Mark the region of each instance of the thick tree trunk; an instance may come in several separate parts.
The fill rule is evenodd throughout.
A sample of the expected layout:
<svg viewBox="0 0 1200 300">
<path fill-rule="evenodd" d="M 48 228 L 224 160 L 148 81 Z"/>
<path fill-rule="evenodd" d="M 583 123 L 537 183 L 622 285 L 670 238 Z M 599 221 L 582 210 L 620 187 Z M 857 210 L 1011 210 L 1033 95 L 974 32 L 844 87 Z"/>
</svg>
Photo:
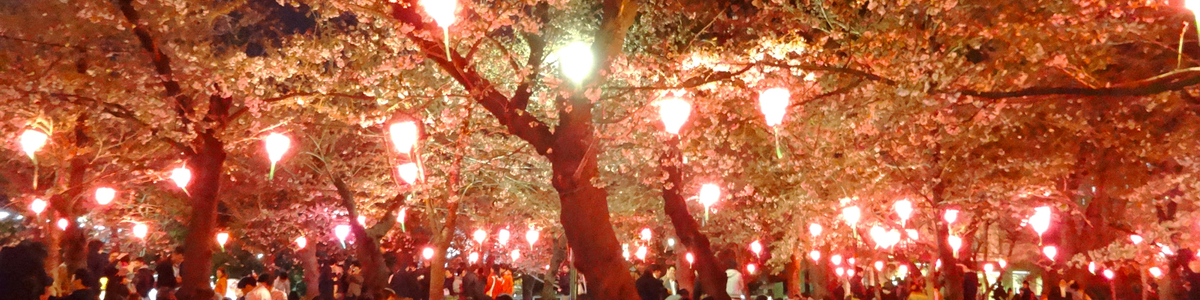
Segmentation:
<svg viewBox="0 0 1200 300">
<path fill-rule="evenodd" d="M 375 299 L 383 299 L 383 289 L 387 287 L 387 279 L 390 273 L 380 248 L 379 239 L 385 235 L 395 223 L 395 212 L 403 202 L 403 195 L 398 195 L 391 199 L 387 213 L 370 230 L 356 221 L 360 215 L 352 192 L 343 180 L 337 174 L 330 174 L 333 183 L 341 199 L 342 204 L 347 210 L 352 234 L 354 234 L 357 257 L 362 268 L 363 282 L 361 291 L 363 295 L 371 295 Z"/>
<path fill-rule="evenodd" d="M 938 257 L 942 262 L 942 266 L 940 272 L 942 276 L 944 284 L 944 290 L 943 299 L 965 299 L 963 293 L 963 274 L 953 251 L 948 242 L 949 230 L 948 225 L 938 217 L 937 226 L 937 243 Z"/>
<path fill-rule="evenodd" d="M 301 261 L 303 268 L 303 279 L 305 286 L 304 300 L 311 300 L 319 296 L 319 277 L 320 271 L 316 256 L 317 236 L 310 236 L 306 239 L 313 242 L 304 248 L 299 250 Z"/>
<path fill-rule="evenodd" d="M 188 187 L 189 199 L 192 205 L 184 249 L 184 260 L 180 267 L 181 285 L 175 295 L 181 300 L 205 300 L 212 299 L 214 295 L 209 279 L 212 274 L 212 258 L 215 245 L 217 206 L 221 177 L 226 154 L 222 143 L 209 131 L 196 137 L 194 148 L 197 152 L 187 160 L 187 166 L 193 173 L 193 180 Z"/>
<path fill-rule="evenodd" d="M 430 275 L 431 276 L 429 296 L 429 300 L 441 300 L 444 296 L 444 280 L 436 280 L 434 279 L 444 278 L 446 257 L 449 246 L 456 228 L 456 222 L 458 215 L 457 210 L 459 201 L 455 201 L 450 204 L 447 218 L 445 222 L 434 238 L 435 252 L 433 259 L 431 260 Z M 435 218 L 430 217 L 430 223 L 435 223 Z M 430 228 L 437 228 L 435 225 Z M 431 213 L 434 210 L 430 209 Z"/>
<path fill-rule="evenodd" d="M 679 148 L 675 146 L 670 146 L 661 159 L 660 167 L 667 175 L 667 181 L 662 188 L 665 212 L 670 219 L 681 243 L 691 251 L 696 261 L 695 267 L 698 271 L 699 279 L 703 291 L 707 291 L 715 300 L 730 300 L 729 294 L 724 293 L 727 277 L 718 262 L 712 250 L 707 236 L 700 232 L 699 225 L 688 210 L 686 199 L 682 192 L 683 182 L 681 169 L 683 164 Z M 672 138 L 667 144 L 678 145 L 678 138 Z"/>
<path fill-rule="evenodd" d="M 822 259 L 815 262 L 811 261 L 811 259 L 806 259 L 808 270 L 808 282 L 812 289 L 812 293 L 811 297 L 814 299 L 824 299 L 830 295 L 827 286 L 829 282 L 828 273 L 828 267 L 826 264 L 827 259 Z M 822 251 L 823 254 L 829 251 Z"/>
</svg>

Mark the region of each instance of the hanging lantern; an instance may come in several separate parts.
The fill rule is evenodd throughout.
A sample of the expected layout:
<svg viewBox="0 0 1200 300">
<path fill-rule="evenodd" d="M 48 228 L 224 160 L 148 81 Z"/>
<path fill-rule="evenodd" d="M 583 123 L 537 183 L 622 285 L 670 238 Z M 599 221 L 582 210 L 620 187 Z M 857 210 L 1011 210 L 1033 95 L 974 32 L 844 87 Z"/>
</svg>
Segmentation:
<svg viewBox="0 0 1200 300">
<path fill-rule="evenodd" d="M 1200 1 L 1194 0 L 1185 0 L 1184 3 L 1184 7 L 1194 13 L 1200 10 Z"/>
<path fill-rule="evenodd" d="M 831 263 L 835 266 L 838 266 L 842 264 L 843 258 L 841 255 L 837 254 L 833 255 L 830 258 Z"/>
<path fill-rule="evenodd" d="M 487 237 L 487 232 L 482 229 L 477 229 L 477 230 L 473 232 L 473 240 L 477 242 L 477 243 L 481 245 L 486 241 Z"/>
<path fill-rule="evenodd" d="M 937 259 L 935 263 L 935 267 L 936 269 L 940 269 L 942 265 L 942 261 L 941 259 Z"/>
<path fill-rule="evenodd" d="M 780 125 L 788 109 L 790 98 L 790 92 L 783 88 L 771 88 L 761 93 L 759 98 L 760 110 L 764 115 L 768 126 L 773 127 Z"/>
<path fill-rule="evenodd" d="M 904 264 L 902 264 L 897 267 L 897 273 L 899 277 L 904 278 L 908 274 L 909 270 L 908 266 Z"/>
<path fill-rule="evenodd" d="M 286 136 L 278 133 L 270 133 L 265 139 L 266 149 L 271 165 L 269 176 L 272 180 L 275 171 L 276 165 L 279 162 L 290 147 L 291 143 L 290 139 Z"/>
<path fill-rule="evenodd" d="M 521 256 L 520 251 L 519 249 L 514 249 L 510 254 L 510 255 L 512 262 L 514 262 L 518 261 Z"/>
<path fill-rule="evenodd" d="M 961 248 L 963 240 L 958 236 L 952 235 L 947 238 L 947 241 L 949 245 L 954 252 L 955 257 L 957 257 L 960 248 Z"/>
<path fill-rule="evenodd" d="M 1104 278 L 1105 277 L 1110 280 L 1111 280 L 1115 277 L 1115 273 L 1110 269 L 1107 269 L 1103 271 Z"/>
<path fill-rule="evenodd" d="M 356 220 L 359 224 L 365 227 L 366 225 L 367 218 L 364 216 L 361 215 L 357 217 Z"/>
<path fill-rule="evenodd" d="M 1155 278 L 1161 278 L 1163 275 L 1163 270 L 1158 267 L 1152 267 L 1147 271 Z"/>
<path fill-rule="evenodd" d="M 993 264 L 991 263 L 986 263 L 983 265 L 983 269 L 985 273 L 990 273 L 994 272 L 995 268 Z"/>
<path fill-rule="evenodd" d="M 1005 269 L 1007 265 L 1007 261 L 1004 259 L 999 259 L 997 263 L 998 265 L 1001 269 Z"/>
<path fill-rule="evenodd" d="M 306 237 L 302 236 L 295 238 L 295 243 L 299 249 L 303 249 L 307 246 L 307 241 Z"/>
<path fill-rule="evenodd" d="M 334 230 L 336 236 L 339 240 L 344 249 L 345 247 L 345 240 L 349 235 L 351 228 L 349 225 L 346 225 L 337 225 Z"/>
<path fill-rule="evenodd" d="M 39 198 L 35 198 L 31 203 L 30 206 L 30 210 L 35 213 L 35 215 L 41 216 L 39 215 L 43 212 L 44 212 L 47 206 L 47 202 Z"/>
<path fill-rule="evenodd" d="M 850 206 L 842 209 L 842 216 L 846 223 L 850 225 L 851 227 L 855 227 L 859 221 L 861 217 L 861 211 L 859 207 L 855 206 Z"/>
<path fill-rule="evenodd" d="M 1097 265 L 1096 264 L 1094 261 L 1090 261 L 1087 266 L 1087 270 L 1092 274 L 1096 274 Z"/>
<path fill-rule="evenodd" d="M 817 250 L 812 250 L 811 252 L 810 250 L 809 256 L 814 262 L 818 262 L 819 261 L 821 256 L 821 252 Z"/>
<path fill-rule="evenodd" d="M 1135 235 L 1130 235 L 1130 239 L 1133 244 L 1137 245 L 1144 241 L 1143 237 L 1142 237 L 1139 235 L 1133 234 Z"/>
<path fill-rule="evenodd" d="M 643 228 L 640 232 L 640 239 L 644 241 L 648 242 L 652 240 L 652 231 L 648 228 Z"/>
<path fill-rule="evenodd" d="M 693 265 L 695 259 L 693 254 L 689 252 L 685 254 L 685 260 L 690 264 L 688 265 Z"/>
<path fill-rule="evenodd" d="M 189 168 L 183 167 L 178 167 L 180 168 L 173 169 L 169 177 L 175 184 L 178 187 L 186 192 L 187 192 L 187 188 L 192 178 L 192 173 Z"/>
<path fill-rule="evenodd" d="M 558 51 L 559 61 L 559 66 L 564 75 L 571 81 L 578 85 L 582 83 L 591 73 L 595 63 L 595 57 L 590 44 L 580 41 L 576 41 L 569 44 Z"/>
<path fill-rule="evenodd" d="M 648 253 L 648 249 L 643 245 L 644 246 L 639 246 L 636 252 L 636 255 L 639 260 L 643 260 L 644 261 Z"/>
<path fill-rule="evenodd" d="M 401 208 L 399 212 L 397 213 L 396 222 L 401 226 L 402 232 L 406 231 L 405 223 L 407 212 L 407 208 L 405 207 L 406 208 Z"/>
<path fill-rule="evenodd" d="M 66 230 L 69 225 L 69 221 L 68 220 L 64 218 L 60 218 L 56 223 L 57 227 L 58 227 L 62 230 Z"/>
<path fill-rule="evenodd" d="M 48 140 L 48 135 L 40 131 L 32 129 L 25 129 L 19 137 L 19 142 L 23 151 L 32 159 L 36 162 L 36 158 L 35 153 L 45 146 Z"/>
<path fill-rule="evenodd" d="M 402 164 L 397 167 L 400 178 L 406 183 L 410 185 L 414 185 L 417 181 L 419 177 L 420 172 L 418 166 L 414 163 L 410 162 Z"/>
<path fill-rule="evenodd" d="M 692 109 L 689 102 L 673 96 L 668 96 L 658 102 L 660 116 L 664 125 L 665 130 L 669 133 L 677 135 L 684 124 L 690 116 Z"/>
<path fill-rule="evenodd" d="M 958 218 L 959 210 L 955 209 L 947 209 L 945 212 L 943 217 L 947 224 L 952 224 L 956 222 Z"/>
<path fill-rule="evenodd" d="M 902 199 L 894 203 L 893 207 L 895 211 L 901 220 L 903 226 L 911 216 L 914 210 L 912 204 L 912 202 L 906 199 Z"/>
<path fill-rule="evenodd" d="M 1047 231 L 1051 221 L 1052 215 L 1050 208 L 1047 206 L 1043 206 L 1035 208 L 1035 213 L 1029 218 L 1028 222 L 1032 227 L 1034 231 L 1038 234 L 1039 238 Z"/>
<path fill-rule="evenodd" d="M 853 278 L 854 277 L 856 272 L 855 269 L 851 268 L 848 268 L 846 272 L 846 276 L 849 277 Z"/>
<path fill-rule="evenodd" d="M 106 187 L 96 188 L 95 195 L 95 199 L 99 205 L 106 205 L 112 202 L 115 197 L 116 192 L 114 189 Z"/>
<path fill-rule="evenodd" d="M 855 265 L 856 259 L 853 257 L 846 259 L 847 263 L 851 266 Z"/>
<path fill-rule="evenodd" d="M 1057 247 L 1053 246 L 1046 246 L 1041 250 L 1043 250 L 1043 254 L 1052 261 L 1054 261 L 1057 254 L 1058 254 L 1058 250 Z"/>
<path fill-rule="evenodd" d="M 886 231 L 881 227 L 877 225 L 873 225 L 869 231 L 869 235 L 874 243 L 876 244 L 876 248 L 884 248 L 886 242 L 885 239 Z"/>
<path fill-rule="evenodd" d="M 753 253 L 757 256 L 761 256 L 760 255 L 763 250 L 763 245 L 757 239 L 749 244 L 749 247 L 752 253 Z"/>
<path fill-rule="evenodd" d="M 751 263 L 749 263 L 746 268 L 749 273 L 751 274 L 755 274 L 757 270 L 757 266 L 755 264 Z"/>
<path fill-rule="evenodd" d="M 415 146 L 419 136 L 419 130 L 415 122 L 409 121 L 395 123 L 389 126 L 389 132 L 391 140 L 395 148 L 399 153 L 410 154 Z"/>
<path fill-rule="evenodd" d="M 511 238 L 511 233 L 509 230 L 505 229 L 501 229 L 498 233 L 497 239 L 498 243 L 502 246 L 505 246 L 510 238 Z"/>
<path fill-rule="evenodd" d="M 478 261 L 480 257 L 479 253 L 475 252 L 473 252 L 469 254 L 468 259 L 469 263 L 474 264 Z"/>
<path fill-rule="evenodd" d="M 230 235 L 226 232 L 220 232 L 216 234 L 216 239 L 223 252 L 224 245 L 228 242 Z"/>
<path fill-rule="evenodd" d="M 668 247 L 669 247 L 673 248 L 675 246 L 676 242 L 677 241 L 673 238 L 668 238 L 667 241 Z"/>
<path fill-rule="evenodd" d="M 425 9 L 426 13 L 432 17 L 439 27 L 446 28 L 450 27 L 456 20 L 455 14 L 457 7 L 457 0 L 421 0 L 420 3 Z"/>
<path fill-rule="evenodd" d="M 917 230 L 913 229 L 906 229 L 905 231 L 907 236 L 912 240 L 919 240 L 919 233 Z"/>
<path fill-rule="evenodd" d="M 148 233 L 148 226 L 142 223 L 138 223 L 134 225 L 132 232 L 135 237 L 141 239 L 145 239 Z"/>
<path fill-rule="evenodd" d="M 899 243 L 901 239 L 901 235 L 900 231 L 894 229 L 890 229 L 885 236 L 887 237 L 886 241 L 887 241 L 885 248 L 890 249 Z"/>
<path fill-rule="evenodd" d="M 884 262 L 880 261 L 876 261 L 874 264 L 874 267 L 877 272 L 881 272 L 883 269 L 885 265 Z"/>
<path fill-rule="evenodd" d="M 846 272 L 844 268 L 840 267 L 839 267 L 835 269 L 835 272 L 838 277 L 844 277 Z"/>
<path fill-rule="evenodd" d="M 539 239 L 540 234 L 538 230 L 534 228 L 530 227 L 530 229 L 526 231 L 525 237 L 530 246 L 532 247 Z"/>
<path fill-rule="evenodd" d="M 720 198 L 721 194 L 721 190 L 717 185 L 713 184 L 705 184 L 701 186 L 699 194 L 699 200 L 704 208 L 704 219 L 707 220 L 708 218 L 709 211 L 713 205 L 717 203 Z"/>
<path fill-rule="evenodd" d="M 823 226 L 819 224 L 815 223 L 811 223 L 813 224 L 810 224 L 808 229 L 811 236 L 815 237 L 819 236 L 822 232 L 823 230 Z"/>
<path fill-rule="evenodd" d="M 433 248 L 429 247 L 427 247 L 422 250 L 422 257 L 426 260 L 431 260 L 434 256 L 435 252 Z"/>
</svg>

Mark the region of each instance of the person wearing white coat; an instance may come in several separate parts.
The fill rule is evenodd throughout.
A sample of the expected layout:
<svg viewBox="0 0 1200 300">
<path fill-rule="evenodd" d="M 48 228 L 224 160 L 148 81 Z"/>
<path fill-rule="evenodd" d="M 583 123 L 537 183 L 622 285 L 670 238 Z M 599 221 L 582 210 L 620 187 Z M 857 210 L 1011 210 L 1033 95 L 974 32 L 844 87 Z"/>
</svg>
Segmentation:
<svg viewBox="0 0 1200 300">
<path fill-rule="evenodd" d="M 742 275 L 738 270 L 734 269 L 726 269 L 727 280 L 726 291 L 730 298 L 735 299 L 744 299 L 745 291 L 745 283 L 743 280 Z"/>
</svg>

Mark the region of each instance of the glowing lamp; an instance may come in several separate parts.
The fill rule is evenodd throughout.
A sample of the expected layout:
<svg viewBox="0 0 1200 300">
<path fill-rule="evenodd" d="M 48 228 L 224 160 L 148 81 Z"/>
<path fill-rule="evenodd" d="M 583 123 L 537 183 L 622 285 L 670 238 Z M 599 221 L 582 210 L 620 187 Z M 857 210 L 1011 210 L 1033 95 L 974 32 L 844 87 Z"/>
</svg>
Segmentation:
<svg viewBox="0 0 1200 300">
<path fill-rule="evenodd" d="M 881 227 L 875 224 L 869 231 L 869 235 L 875 243 L 877 248 L 884 248 L 886 243 L 885 239 L 886 231 Z"/>
<path fill-rule="evenodd" d="M 469 263 L 473 264 L 477 262 L 478 261 L 480 257 L 479 253 L 475 252 L 473 252 L 469 254 L 468 259 Z"/>
<path fill-rule="evenodd" d="M 1103 271 L 1103 276 L 1110 280 L 1111 280 L 1115 277 L 1115 273 L 1110 269 L 1107 269 Z"/>
<path fill-rule="evenodd" d="M 396 150 L 401 153 L 407 154 L 411 153 L 419 137 L 419 130 L 415 123 L 411 121 L 407 121 L 405 122 L 395 123 L 389 126 L 389 132 L 391 140 Z"/>
<path fill-rule="evenodd" d="M 581 84 L 590 74 L 594 68 L 595 58 L 591 45 L 582 41 L 577 41 L 569 44 L 558 51 L 559 59 L 559 65 L 564 76 L 576 84 Z"/>
<path fill-rule="evenodd" d="M 534 228 L 530 228 L 525 234 L 525 237 L 528 243 L 532 246 L 538 241 L 540 234 L 538 230 Z"/>
<path fill-rule="evenodd" d="M 1143 237 L 1142 237 L 1139 235 L 1133 234 L 1135 235 L 1130 235 L 1130 239 L 1133 244 L 1137 245 L 1144 241 Z"/>
<path fill-rule="evenodd" d="M 841 255 L 837 254 L 833 255 L 830 258 L 831 263 L 835 266 L 838 266 L 842 264 L 843 258 Z"/>
<path fill-rule="evenodd" d="M 264 140 L 268 157 L 271 162 L 271 167 L 269 177 L 273 179 L 273 176 L 277 162 L 281 160 L 283 156 L 288 150 L 290 148 L 291 142 L 287 136 L 277 133 L 270 133 Z"/>
<path fill-rule="evenodd" d="M 1034 215 L 1029 218 L 1028 222 L 1032 227 L 1035 232 L 1040 236 L 1047 231 L 1051 221 L 1051 217 L 1052 217 L 1050 208 L 1048 206 L 1036 207 Z"/>
<path fill-rule="evenodd" d="M 669 96 L 658 102 L 660 116 L 663 122 L 666 131 L 672 134 L 678 134 L 680 129 L 690 116 L 692 108 L 688 102 L 679 98 L 673 96 Z"/>
<path fill-rule="evenodd" d="M 192 172 L 188 168 L 184 167 L 178 167 L 180 168 L 173 169 L 169 177 L 175 184 L 175 185 L 181 189 L 186 190 L 192 178 Z"/>
<path fill-rule="evenodd" d="M 782 120 L 786 113 L 790 102 L 790 92 L 783 88 L 771 88 L 761 93 L 759 98 L 760 110 L 764 115 L 768 126 L 774 127 L 782 123 Z"/>
<path fill-rule="evenodd" d="M 422 257 L 427 260 L 431 260 L 433 257 L 435 253 L 434 249 L 430 247 L 427 247 L 422 250 Z"/>
<path fill-rule="evenodd" d="M 912 202 L 906 199 L 902 199 L 894 203 L 893 207 L 895 211 L 901 220 L 902 224 L 906 224 L 907 221 L 911 216 L 914 210 L 912 204 Z"/>
<path fill-rule="evenodd" d="M 954 254 L 956 257 L 962 245 L 963 240 L 959 237 L 954 235 L 952 235 L 947 238 L 947 242 L 954 252 Z"/>
<path fill-rule="evenodd" d="M 749 273 L 751 274 L 755 274 L 757 270 L 757 266 L 755 264 L 751 263 L 749 264 L 747 264 L 746 268 Z"/>
<path fill-rule="evenodd" d="M 407 208 L 405 207 L 406 208 L 401 208 L 399 212 L 397 214 L 396 221 L 401 227 L 402 231 L 406 231 L 405 224 L 406 217 L 407 213 Z"/>
<path fill-rule="evenodd" d="M 631 254 L 627 248 L 623 249 L 622 255 L 625 260 L 629 261 L 631 257 Z"/>
<path fill-rule="evenodd" d="M 147 236 L 148 232 L 148 226 L 142 223 L 138 223 L 134 225 L 132 232 L 134 236 L 140 239 L 144 239 Z"/>
<path fill-rule="evenodd" d="M 884 263 L 881 261 L 876 261 L 874 264 L 874 269 L 875 267 L 876 271 L 882 271 L 884 267 Z"/>
<path fill-rule="evenodd" d="M 223 248 L 224 245 L 228 242 L 229 238 L 229 233 L 225 232 L 220 232 L 216 234 L 216 240 L 221 247 Z"/>
<path fill-rule="evenodd" d="M 848 269 L 847 269 L 846 273 L 847 277 L 849 277 L 853 278 L 855 275 L 856 271 L 852 268 Z"/>
<path fill-rule="evenodd" d="M 351 229 L 349 225 L 343 225 L 337 225 L 334 230 L 335 235 L 344 246 L 345 240 L 349 235 Z"/>
<path fill-rule="evenodd" d="M 1097 265 L 1096 264 L 1093 260 L 1092 262 L 1089 262 L 1087 266 L 1087 270 L 1092 274 L 1096 274 Z"/>
<path fill-rule="evenodd" d="M 295 243 L 299 249 L 303 249 L 307 246 L 307 241 L 306 237 L 302 236 L 295 238 Z"/>
<path fill-rule="evenodd" d="M 361 216 L 361 215 L 357 217 L 356 220 L 360 225 L 365 226 L 366 226 L 366 222 L 367 220 L 365 216 Z"/>
<path fill-rule="evenodd" d="M 885 236 L 887 242 L 885 248 L 891 248 L 897 244 L 898 244 L 901 239 L 901 235 L 900 231 L 894 229 L 890 229 Z"/>
<path fill-rule="evenodd" d="M 983 269 L 985 273 L 990 273 L 994 272 L 995 268 L 993 264 L 991 263 L 986 263 L 983 265 Z"/>
<path fill-rule="evenodd" d="M 819 260 L 821 256 L 821 252 L 817 250 L 814 250 L 809 253 L 810 258 L 815 262 L 819 261 Z"/>
<path fill-rule="evenodd" d="M 1007 266 L 1007 261 L 1003 259 L 999 259 L 997 263 L 998 265 L 1001 269 L 1005 269 Z"/>
<path fill-rule="evenodd" d="M 66 230 L 69 225 L 69 221 L 68 220 L 64 218 L 60 218 L 56 223 L 57 227 L 58 227 L 62 230 Z"/>
<path fill-rule="evenodd" d="M 402 164 L 397 167 L 399 176 L 406 184 L 412 185 L 416 183 L 419 176 L 419 167 L 414 163 L 410 162 L 408 163 Z"/>
<path fill-rule="evenodd" d="M 763 249 L 763 246 L 757 239 L 749 244 L 749 247 L 752 253 L 759 257 Z"/>
<path fill-rule="evenodd" d="M 897 273 L 900 277 L 904 278 L 908 274 L 909 270 L 908 266 L 904 264 L 902 264 L 897 267 Z"/>
<path fill-rule="evenodd" d="M 95 199 L 99 205 L 106 205 L 112 202 L 115 197 L 116 192 L 114 189 L 106 187 L 96 188 L 95 195 Z"/>
<path fill-rule="evenodd" d="M 856 259 L 853 257 L 846 259 L 847 263 L 852 266 L 855 265 Z"/>
<path fill-rule="evenodd" d="M 853 227 L 858 223 L 861 217 L 861 209 L 856 206 L 850 206 L 842 209 L 842 216 L 846 223 Z"/>
<path fill-rule="evenodd" d="M 919 240 L 919 233 L 917 230 L 913 229 L 906 229 L 905 231 L 907 236 L 912 240 Z"/>
<path fill-rule="evenodd" d="M 668 238 L 667 241 L 668 247 L 674 247 L 676 243 L 676 240 L 673 238 Z"/>
<path fill-rule="evenodd" d="M 47 206 L 47 202 L 39 198 L 35 198 L 31 203 L 30 206 L 30 210 L 35 213 L 35 214 L 40 216 L 41 213 L 44 212 Z"/>
<path fill-rule="evenodd" d="M 952 224 L 956 222 L 958 218 L 959 212 L 959 210 L 955 209 L 947 209 L 944 213 L 943 219 L 949 224 Z"/>
<path fill-rule="evenodd" d="M 1163 270 L 1158 267 L 1153 267 L 1149 268 L 1149 273 L 1155 278 L 1161 278 L 1163 275 Z"/>
<path fill-rule="evenodd" d="M 845 269 L 841 267 L 839 267 L 835 269 L 835 272 L 838 277 L 841 277 L 845 275 Z"/>
<path fill-rule="evenodd" d="M 509 240 L 511 237 L 511 233 L 509 230 L 505 229 L 501 229 L 498 233 L 497 239 L 498 243 L 502 246 L 506 245 Z"/>
<path fill-rule="evenodd" d="M 477 229 L 473 234 L 473 240 L 482 245 L 486 240 L 487 238 L 487 232 L 481 229 Z"/>
<path fill-rule="evenodd" d="M 1194 12 L 1198 10 L 1200 10 L 1200 1 L 1194 0 L 1185 0 L 1184 3 L 1185 8 Z"/>
<path fill-rule="evenodd" d="M 639 246 L 635 254 L 639 260 L 643 260 L 644 261 L 648 253 L 648 249 L 643 245 L 644 246 Z"/>
<path fill-rule="evenodd" d="M 695 259 L 693 254 L 689 252 L 685 254 L 685 259 L 689 264 L 690 265 L 694 264 L 694 261 Z"/>
<path fill-rule="evenodd" d="M 515 262 L 519 259 L 521 255 L 520 253 L 520 249 L 514 249 L 510 254 L 510 256 L 513 262 Z"/>
<path fill-rule="evenodd" d="M 1045 246 L 1047 247 L 1043 247 L 1043 254 L 1052 261 L 1054 261 L 1056 256 L 1058 253 L 1058 251 L 1057 247 L 1053 246 Z"/>
<path fill-rule="evenodd" d="M 641 240 L 649 242 L 652 238 L 652 231 L 648 228 L 643 228 L 640 232 L 640 238 Z"/>
<path fill-rule="evenodd" d="M 446 28 L 450 27 L 456 21 L 455 13 L 457 6 L 457 0 L 421 0 L 420 2 L 428 15 L 433 18 L 439 27 Z"/>
<path fill-rule="evenodd" d="M 942 265 L 942 261 L 941 259 L 937 259 L 935 263 L 935 267 L 936 269 L 940 269 Z"/>
<path fill-rule="evenodd" d="M 45 146 L 48 140 L 48 135 L 40 131 L 31 129 L 25 129 L 19 137 L 19 142 L 23 151 L 32 159 L 35 159 L 35 153 Z"/>
<path fill-rule="evenodd" d="M 822 232 L 823 230 L 823 226 L 819 224 L 815 223 L 811 223 L 813 224 L 810 224 L 808 229 L 811 236 L 815 237 L 819 236 Z"/>
</svg>

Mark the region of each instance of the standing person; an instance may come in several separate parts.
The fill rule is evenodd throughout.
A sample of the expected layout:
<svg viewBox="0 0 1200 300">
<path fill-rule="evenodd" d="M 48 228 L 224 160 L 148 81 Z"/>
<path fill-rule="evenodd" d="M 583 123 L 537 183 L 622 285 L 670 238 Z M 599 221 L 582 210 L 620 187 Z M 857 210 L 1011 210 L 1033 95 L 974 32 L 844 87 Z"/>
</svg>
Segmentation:
<svg viewBox="0 0 1200 300">
<path fill-rule="evenodd" d="M 489 298 L 495 298 L 502 294 L 502 289 L 503 279 L 502 275 L 498 266 L 493 266 L 490 270 L 490 274 L 488 277 L 486 293 Z"/>
<path fill-rule="evenodd" d="M 106 272 L 107 283 L 105 287 L 105 296 L 103 300 L 126 300 L 131 293 L 127 282 L 126 281 L 126 277 L 120 274 L 121 270 L 116 268 L 109 268 Z"/>
<path fill-rule="evenodd" d="M 96 298 L 97 294 L 92 292 L 93 288 L 90 284 L 93 282 L 98 282 L 98 280 L 92 280 L 90 277 L 90 271 L 86 269 L 81 268 L 76 270 L 73 274 L 68 291 L 70 291 L 68 295 L 58 299 L 61 300 L 91 300 Z"/>
<path fill-rule="evenodd" d="M 269 272 L 265 272 L 256 278 L 252 277 L 246 277 L 254 286 L 245 296 L 245 300 L 272 300 L 272 296 L 268 286 L 273 280 Z"/>
<path fill-rule="evenodd" d="M 732 299 L 741 299 L 745 294 L 745 283 L 741 273 L 734 267 L 726 269 L 727 281 L 726 292 Z"/>
<path fill-rule="evenodd" d="M 347 287 L 345 299 L 350 300 L 357 300 L 361 295 L 364 278 L 361 272 L 361 266 L 357 261 L 351 264 L 347 273 Z"/>
<path fill-rule="evenodd" d="M 500 290 L 500 295 L 513 295 L 514 289 L 514 282 L 513 276 L 511 271 L 506 268 L 502 268 L 503 272 Z"/>
<path fill-rule="evenodd" d="M 99 278 L 100 278 L 106 275 L 105 270 L 111 265 L 108 254 L 102 252 L 102 250 L 104 243 L 98 240 L 91 240 L 87 245 L 87 271 L 89 272 L 88 283 L 89 287 L 97 296 L 99 293 Z"/>
<path fill-rule="evenodd" d="M 274 289 L 284 293 L 285 295 L 290 293 L 291 289 L 290 277 L 286 271 L 281 270 L 276 273 L 276 279 L 272 285 Z"/>
<path fill-rule="evenodd" d="M 137 294 L 143 299 L 148 299 L 150 290 L 154 289 L 155 283 L 155 271 L 151 270 L 145 263 L 141 263 L 140 266 L 135 273 L 133 283 Z M 147 258 L 144 258 L 138 261 L 143 261 Z"/>
<path fill-rule="evenodd" d="M 1018 291 L 1016 295 L 1015 300 L 1031 300 L 1035 299 L 1035 297 L 1028 281 L 1023 281 L 1021 287 Z"/>
<path fill-rule="evenodd" d="M 679 289 L 678 282 L 676 279 L 676 268 L 673 266 L 668 266 L 664 274 L 661 278 L 667 291 L 668 295 L 674 295 L 678 293 Z"/>
<path fill-rule="evenodd" d="M 238 300 L 249 300 L 250 293 L 256 288 L 257 283 L 254 277 L 247 276 L 240 279 L 237 283 L 237 287 L 241 295 L 239 296 Z"/>
<path fill-rule="evenodd" d="M 269 300 L 287 300 L 287 294 L 275 288 L 274 284 L 276 280 L 275 276 L 270 272 L 265 272 L 257 277 L 257 282 L 259 287 L 264 287 L 268 292 L 269 296 Z"/>
<path fill-rule="evenodd" d="M 222 299 L 226 297 L 228 281 L 228 276 L 226 272 L 224 267 L 219 267 L 216 272 L 216 282 L 214 285 L 214 291 L 218 297 Z"/>
<path fill-rule="evenodd" d="M 979 274 L 968 268 L 964 266 L 961 268 L 964 270 L 963 277 L 963 291 L 965 299 L 977 299 L 980 285 Z"/>
<path fill-rule="evenodd" d="M 397 269 L 396 273 L 392 275 L 391 280 L 389 284 L 398 297 L 402 299 L 406 298 L 413 299 L 418 297 L 419 290 L 415 272 L 415 268 L 412 263 L 408 261 L 404 261 Z"/>
<path fill-rule="evenodd" d="M 0 252 L 0 289 L 6 299 L 21 300 L 35 300 L 41 298 L 47 291 L 53 280 L 46 272 L 44 268 L 45 260 L 48 254 L 44 244 L 28 241 L 23 241 L 16 245 L 3 248 Z"/>
<path fill-rule="evenodd" d="M 649 265 L 645 270 L 641 276 L 636 280 L 635 285 L 641 300 L 664 300 L 667 296 L 667 292 L 662 281 L 658 278 L 662 276 L 662 270 L 657 265 Z"/>
<path fill-rule="evenodd" d="M 178 264 L 182 262 L 183 258 L 182 249 L 180 249 L 166 257 L 156 266 L 155 271 L 157 274 L 157 280 L 156 284 L 158 293 L 161 296 L 166 295 L 172 299 L 174 289 L 178 287 L 179 282 L 178 271 Z"/>
</svg>

